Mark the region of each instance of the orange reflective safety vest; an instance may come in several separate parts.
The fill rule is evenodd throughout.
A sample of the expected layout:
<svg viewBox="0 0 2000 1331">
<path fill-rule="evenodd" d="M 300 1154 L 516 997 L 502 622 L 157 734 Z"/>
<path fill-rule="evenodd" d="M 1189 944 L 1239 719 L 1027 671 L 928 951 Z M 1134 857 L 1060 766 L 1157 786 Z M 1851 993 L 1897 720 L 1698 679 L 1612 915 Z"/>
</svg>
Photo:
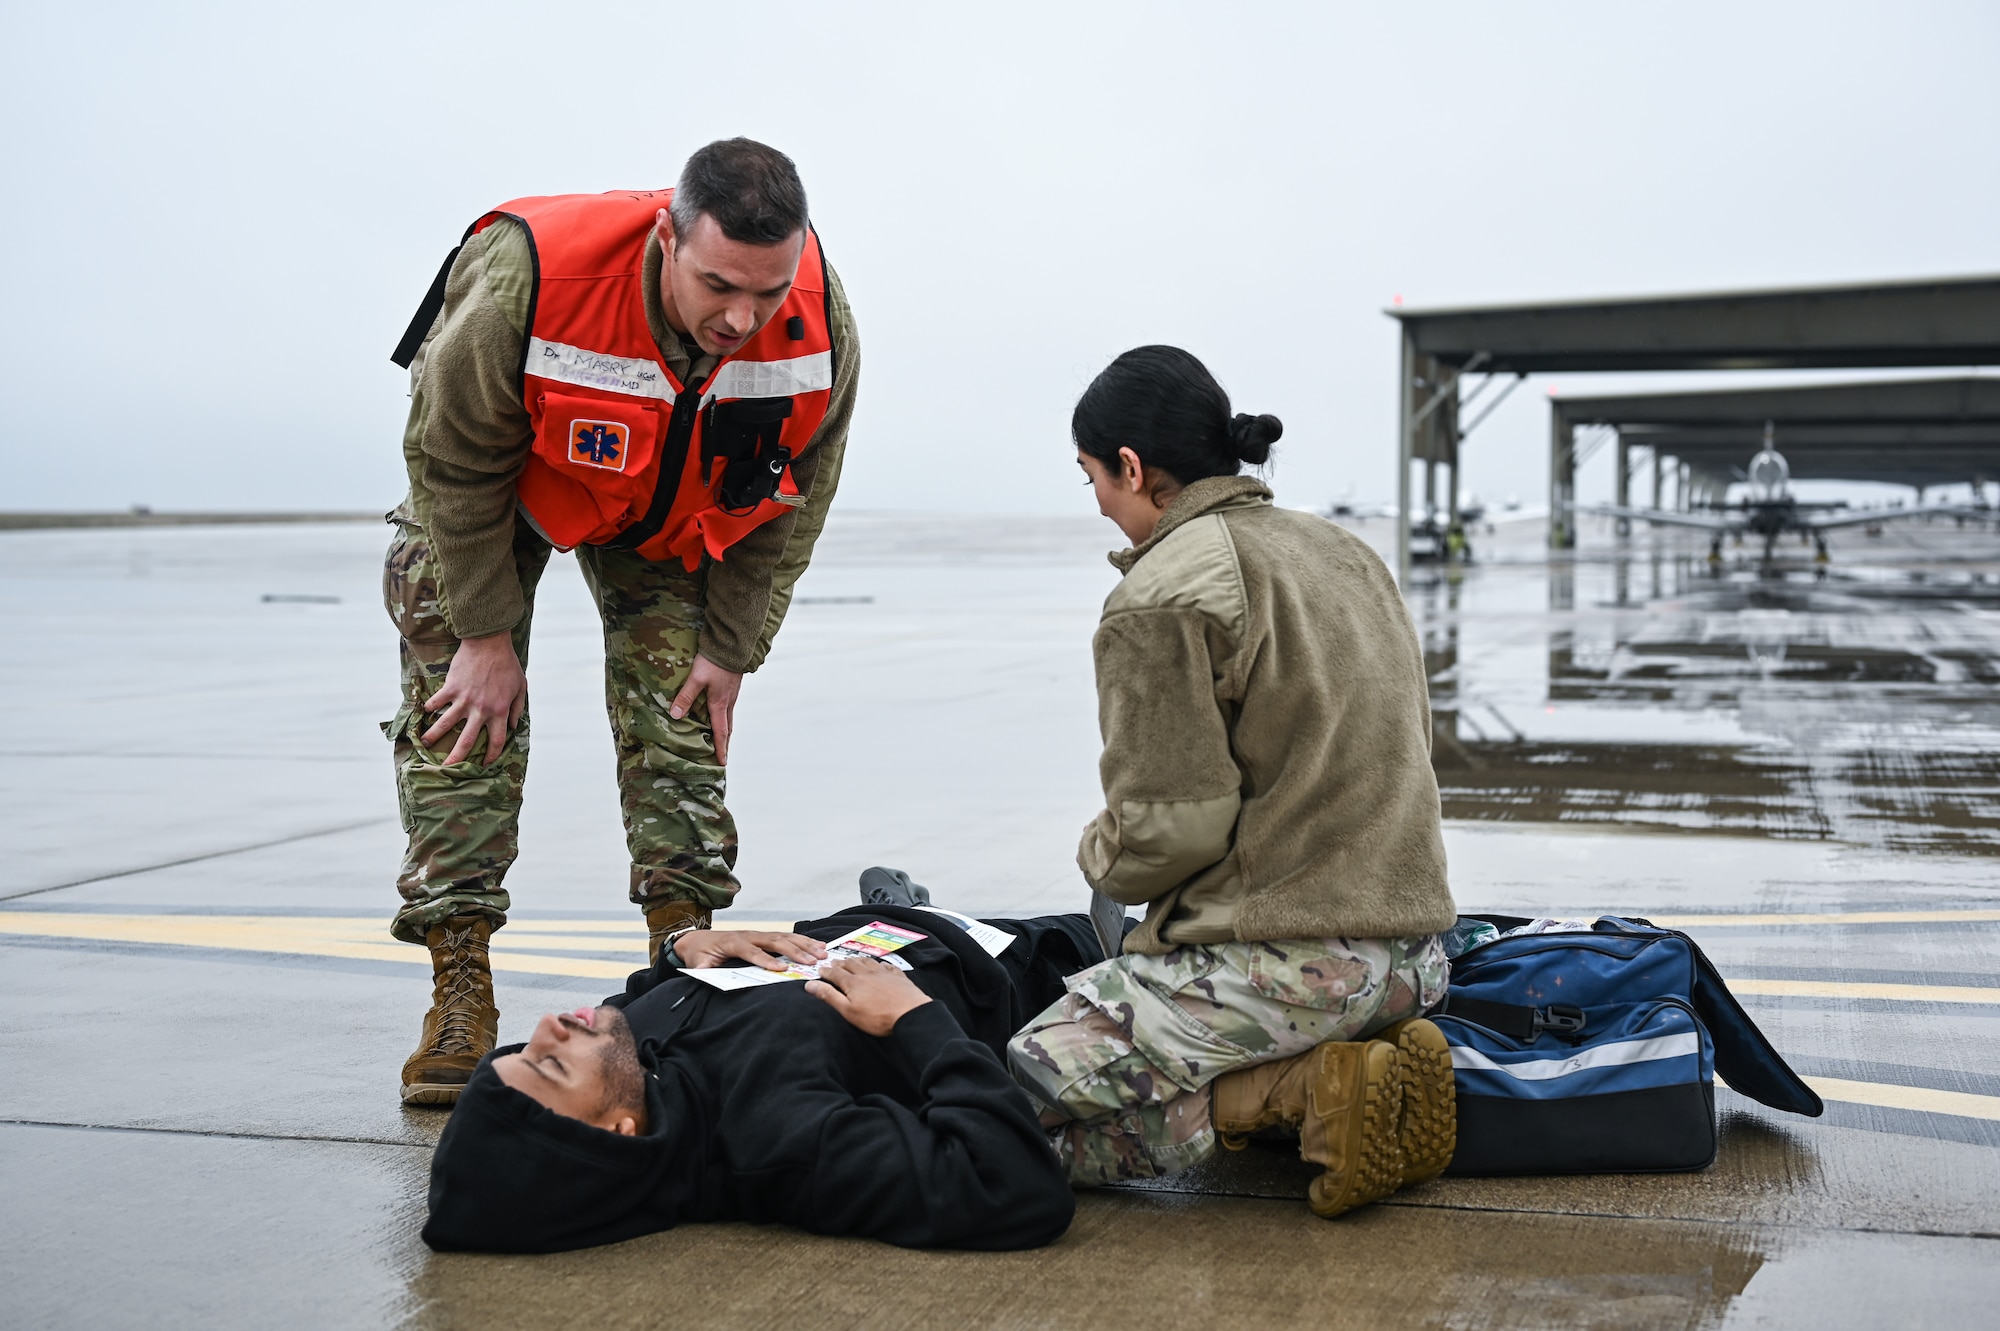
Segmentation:
<svg viewBox="0 0 2000 1331">
<path fill-rule="evenodd" d="M 504 204 L 475 222 L 468 236 L 507 216 L 529 233 L 535 277 L 522 375 L 522 398 L 534 427 L 533 450 L 518 480 L 518 503 L 538 530 L 560 549 L 589 544 L 634 550 L 647 559 L 679 558 L 689 571 L 803 501 L 790 471 L 826 415 L 834 377 L 825 274 L 818 237 L 809 231 L 792 290 L 768 322 L 698 383 L 682 383 L 661 359 L 647 322 L 640 274 L 658 211 L 670 204 L 672 190 L 524 198 Z"/>
</svg>

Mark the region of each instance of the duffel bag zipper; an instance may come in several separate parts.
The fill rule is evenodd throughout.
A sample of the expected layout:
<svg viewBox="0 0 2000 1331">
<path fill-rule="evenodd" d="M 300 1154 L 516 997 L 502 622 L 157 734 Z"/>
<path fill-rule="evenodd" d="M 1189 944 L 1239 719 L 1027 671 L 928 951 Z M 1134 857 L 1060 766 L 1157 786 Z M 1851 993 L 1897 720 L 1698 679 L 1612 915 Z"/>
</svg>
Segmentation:
<svg viewBox="0 0 2000 1331">
<path fill-rule="evenodd" d="M 1589 946 L 1579 941 L 1596 937 L 1621 937 L 1638 939 L 1651 943 L 1677 938 L 1688 944 L 1690 950 L 1687 986 L 1691 995 L 1698 973 L 1698 967 L 1692 954 L 1696 948 L 1692 940 L 1674 932 L 1664 932 L 1654 935 L 1641 935 L 1622 932 L 1600 934 L 1570 933 L 1527 936 L 1549 940 L 1538 945 L 1527 945 L 1519 949 L 1520 955 L 1532 955 L 1556 947 L 1579 947 L 1617 960 L 1630 961 L 1634 958 L 1605 948 Z M 1519 943 L 1521 938 L 1502 938 L 1480 945 L 1449 961 L 1453 982 L 1469 958 L 1475 958 L 1473 964 L 1477 966 L 1477 954 L 1504 943 Z"/>
</svg>

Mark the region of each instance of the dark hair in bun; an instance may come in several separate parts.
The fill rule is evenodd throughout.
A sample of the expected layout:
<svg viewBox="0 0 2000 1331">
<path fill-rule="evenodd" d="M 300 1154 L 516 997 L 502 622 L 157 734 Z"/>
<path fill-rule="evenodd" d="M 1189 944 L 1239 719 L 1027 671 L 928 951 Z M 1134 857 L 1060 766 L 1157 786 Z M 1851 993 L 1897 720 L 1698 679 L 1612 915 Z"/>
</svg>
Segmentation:
<svg viewBox="0 0 2000 1331">
<path fill-rule="evenodd" d="M 1238 414 L 1231 421 L 1230 438 L 1238 458 L 1253 465 L 1261 465 L 1267 461 L 1271 452 L 1271 445 L 1282 436 L 1282 424 L 1277 417 L 1267 414 L 1256 415 Z"/>
<path fill-rule="evenodd" d="M 1181 484 L 1238 473 L 1242 463 L 1264 465 L 1283 429 L 1275 415 L 1232 414 L 1229 397 L 1199 359 L 1178 347 L 1154 345 L 1137 347 L 1117 357 L 1085 390 L 1071 416 L 1074 446 L 1115 471 L 1121 448 L 1131 448 L 1146 468 L 1163 472 Z"/>
</svg>

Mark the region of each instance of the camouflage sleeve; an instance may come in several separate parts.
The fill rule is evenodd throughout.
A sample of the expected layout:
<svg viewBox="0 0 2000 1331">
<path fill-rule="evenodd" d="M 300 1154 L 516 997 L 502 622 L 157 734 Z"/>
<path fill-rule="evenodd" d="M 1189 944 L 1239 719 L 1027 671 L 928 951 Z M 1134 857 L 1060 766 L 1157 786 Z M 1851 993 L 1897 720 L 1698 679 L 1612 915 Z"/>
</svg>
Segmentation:
<svg viewBox="0 0 2000 1331">
<path fill-rule="evenodd" d="M 826 416 L 792 475 L 807 499 L 799 508 L 756 529 L 708 566 L 705 620 L 699 647 L 701 654 L 724 669 L 748 673 L 764 662 L 790 605 L 795 584 L 805 570 L 822 531 L 840 479 L 859 379 L 859 340 L 854 317 L 837 274 L 827 266 L 836 376 Z"/>
<path fill-rule="evenodd" d="M 1234 759 L 1223 714 L 1216 700 L 1206 619 L 1197 609 L 1172 607 L 1113 613 L 1100 626 L 1093 643 L 1103 744 L 1100 767 L 1107 807 L 1085 828 L 1077 861 L 1092 888 L 1129 906 L 1150 902 L 1229 853 L 1241 800 L 1241 773 Z"/>
<path fill-rule="evenodd" d="M 427 529 L 438 566 L 441 597 L 450 629 L 461 639 L 511 630 L 525 609 L 512 551 L 515 521 L 515 483 L 532 443 L 532 425 L 520 398 L 519 375 L 533 267 L 524 232 L 512 222 L 501 222 L 468 239 L 449 275 L 444 306 L 417 364 L 412 423 L 413 449 L 407 449 L 417 520 Z"/>
</svg>

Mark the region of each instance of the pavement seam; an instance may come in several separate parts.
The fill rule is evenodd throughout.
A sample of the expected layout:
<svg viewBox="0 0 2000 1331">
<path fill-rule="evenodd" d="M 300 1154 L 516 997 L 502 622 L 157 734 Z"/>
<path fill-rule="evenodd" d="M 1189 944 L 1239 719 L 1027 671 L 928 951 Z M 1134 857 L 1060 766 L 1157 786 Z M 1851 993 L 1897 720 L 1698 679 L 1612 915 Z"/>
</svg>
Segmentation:
<svg viewBox="0 0 2000 1331">
<path fill-rule="evenodd" d="M 0 896 L 0 902 L 17 900 L 23 898 L 225 857 L 355 830 L 391 820 L 378 816 L 259 843 L 206 853 L 146 866 L 111 872 L 65 883 L 36 888 Z"/>
<path fill-rule="evenodd" d="M 1874 1226 L 1820 1225 L 1786 1221 L 1748 1220 L 1741 1217 L 1715 1218 L 1500 1206 L 1471 1205 L 1459 1203 L 1385 1199 L 1380 1205 L 1409 1209 L 1427 1209 L 1527 1215 L 1572 1216 L 1577 1218 L 1729 1226 L 1756 1225 L 1760 1227 L 1828 1233 L 1856 1233 L 2000 1241 L 2000 1231 L 1925 1229 L 1896 1229 Z"/>
<path fill-rule="evenodd" d="M 1624 1213 L 1581 1210 L 1471 1204 L 1392 1198 L 1377 1202 L 1379 1206 L 1400 1209 L 1415 1209 L 1672 1224 L 1687 1224 L 1806 1231 L 1817 1233 L 1852 1233 L 2000 1241 L 2000 1231 L 1928 1229 L 1896 1229 L 1872 1226 L 1819 1225 L 1774 1220 Z M 1296 1204 L 1304 1197 L 1275 1196 L 1263 1193 L 1241 1193 L 1206 1189 L 1153 1186 L 1145 1187 L 1114 1187 L 1092 1190 L 1098 1195 L 1142 1196 L 1152 1194 L 1200 1197 L 1214 1197 Z"/>
<path fill-rule="evenodd" d="M 0 1127 L 22 1126 L 61 1129 L 266 1141 L 378 1145 L 430 1151 L 434 1149 L 434 1143 L 413 1142 L 379 1138 L 263 1133 L 235 1130 L 199 1129 L 5 1118 L 0 1120 Z"/>
</svg>

